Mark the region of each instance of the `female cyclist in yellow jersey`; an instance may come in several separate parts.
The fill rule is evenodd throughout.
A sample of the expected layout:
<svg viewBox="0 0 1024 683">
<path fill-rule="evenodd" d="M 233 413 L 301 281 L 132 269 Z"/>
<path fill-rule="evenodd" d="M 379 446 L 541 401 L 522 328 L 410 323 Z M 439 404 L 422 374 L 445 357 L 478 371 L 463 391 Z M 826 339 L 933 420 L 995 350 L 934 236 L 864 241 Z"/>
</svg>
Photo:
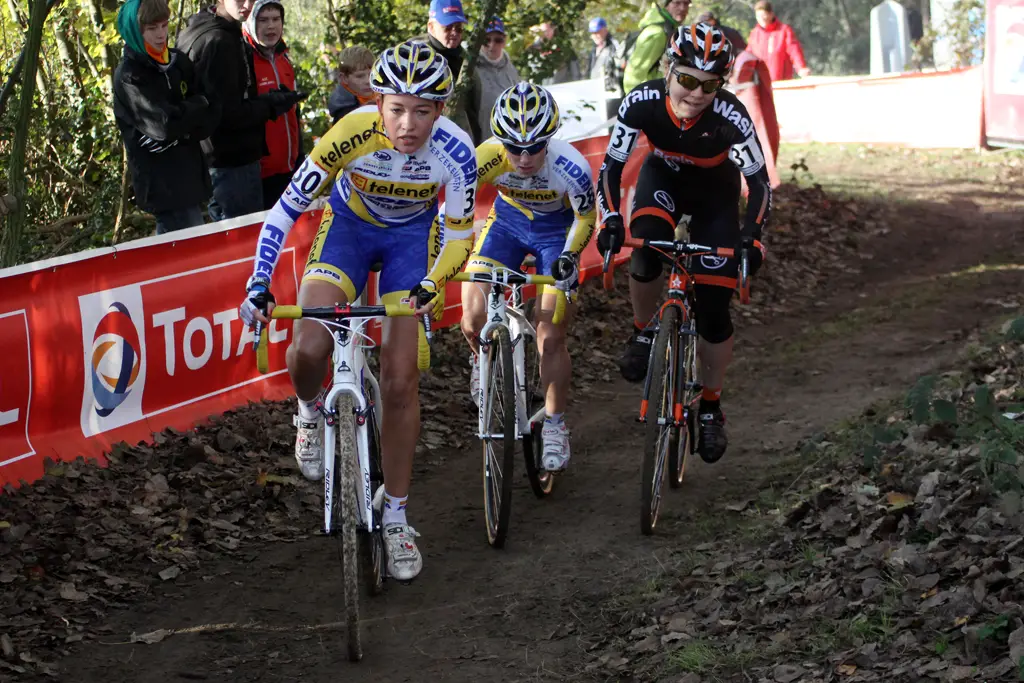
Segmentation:
<svg viewBox="0 0 1024 683">
<path fill-rule="evenodd" d="M 440 113 L 453 88 L 452 74 L 444 59 L 427 45 L 406 43 L 384 50 L 373 66 L 370 81 L 378 102 L 348 114 L 323 137 L 294 176 L 286 192 L 269 213 L 260 235 L 254 268 L 241 309 L 243 321 L 267 320 L 264 312 L 274 302 L 269 290 L 272 272 L 292 224 L 320 193 L 331 191 L 320 227 L 311 249 L 299 293 L 299 304 L 305 308 L 350 303 L 363 291 L 372 264 L 382 263 L 378 288 L 385 304 L 413 297 L 425 290 L 436 296 L 420 313 L 441 316 L 445 280 L 461 270 L 471 247 L 477 169 L 471 138 Z M 422 570 L 422 559 L 405 512 L 420 421 L 417 360 L 418 322 L 413 318 L 391 318 L 386 323 L 381 354 L 381 385 L 383 416 L 381 434 L 384 482 L 382 518 L 389 576 L 408 582 Z M 330 333 L 315 321 L 297 321 L 287 356 L 288 367 L 298 400 L 296 458 L 304 477 L 317 480 L 323 474 L 323 418 L 316 409 L 333 345 Z M 444 236 L 439 235 L 438 194 L 444 187 L 446 194 Z"/>
</svg>

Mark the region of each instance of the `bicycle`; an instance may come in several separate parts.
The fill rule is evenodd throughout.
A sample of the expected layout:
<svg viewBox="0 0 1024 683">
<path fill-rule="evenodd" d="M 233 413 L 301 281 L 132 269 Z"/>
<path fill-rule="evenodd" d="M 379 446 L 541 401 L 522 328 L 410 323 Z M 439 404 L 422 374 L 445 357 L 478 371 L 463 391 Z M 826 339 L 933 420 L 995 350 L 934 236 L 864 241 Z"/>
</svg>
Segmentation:
<svg viewBox="0 0 1024 683">
<path fill-rule="evenodd" d="M 333 375 L 328 395 L 316 406 L 325 418 L 324 453 L 324 536 L 339 535 L 346 611 L 348 657 L 353 662 L 363 658 L 359 618 L 359 587 L 361 574 L 371 596 L 382 592 L 386 571 L 381 511 L 374 495 L 384 484 L 380 447 L 381 402 L 379 382 L 368 368 L 365 354 L 375 343 L 363 329 L 370 320 L 385 317 L 407 317 L 415 315 L 415 309 L 404 304 L 372 306 L 350 305 L 307 308 L 284 305 L 275 306 L 269 317 L 273 319 L 315 319 L 332 333 L 334 348 L 332 354 Z M 420 330 L 417 364 L 421 371 L 430 367 L 431 324 L 428 316 L 424 316 Z M 267 329 L 257 322 L 255 347 L 259 372 L 268 371 Z M 336 448 L 339 466 L 335 467 Z"/>
<path fill-rule="evenodd" d="M 536 497 L 543 498 L 553 490 L 554 473 L 544 470 L 540 462 L 543 450 L 541 431 L 545 415 L 539 375 L 539 357 L 536 347 L 536 331 L 525 306 L 522 289 L 524 285 L 555 285 L 555 279 L 550 276 L 527 274 L 504 268 L 496 268 L 487 272 L 459 273 L 450 280 L 491 285 L 487 306 L 487 322 L 479 335 L 480 392 L 478 398 L 478 437 L 482 442 L 484 503 L 485 521 L 489 544 L 497 549 L 503 547 L 508 531 L 511 509 L 512 476 L 517 442 L 521 442 L 529 482 Z M 567 295 L 558 297 L 552 321 L 558 325 L 564 314 Z M 502 442 L 501 453 L 497 452 L 495 442 Z"/>
<path fill-rule="evenodd" d="M 647 535 L 652 534 L 658 518 L 664 474 L 667 467 L 670 488 L 681 487 L 684 477 L 687 458 L 692 455 L 696 436 L 696 407 L 703 388 L 698 379 L 697 352 L 697 330 L 694 315 L 694 277 L 687 269 L 690 257 L 706 255 L 733 259 L 737 250 L 706 246 L 679 240 L 643 240 L 629 238 L 623 246 L 633 248 L 652 248 L 670 267 L 668 282 L 668 298 L 658 310 L 648 370 L 644 382 L 638 421 L 646 425 L 643 459 L 641 473 L 641 533 Z M 742 304 L 749 302 L 748 265 L 746 252 L 742 250 L 738 276 L 738 287 Z M 611 249 L 605 254 L 604 271 L 608 275 L 613 254 Z"/>
</svg>

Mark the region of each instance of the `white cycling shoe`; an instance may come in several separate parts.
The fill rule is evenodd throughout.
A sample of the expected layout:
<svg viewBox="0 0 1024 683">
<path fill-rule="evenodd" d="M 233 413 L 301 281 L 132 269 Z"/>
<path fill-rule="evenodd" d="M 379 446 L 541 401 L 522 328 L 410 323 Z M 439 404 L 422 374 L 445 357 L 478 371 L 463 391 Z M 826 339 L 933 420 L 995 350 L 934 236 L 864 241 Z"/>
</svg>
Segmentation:
<svg viewBox="0 0 1024 683">
<path fill-rule="evenodd" d="M 294 415 L 293 424 L 297 429 L 297 435 L 295 449 L 295 459 L 303 476 L 310 481 L 321 481 L 324 474 L 324 417 L 319 414 L 316 420 L 310 421 L 302 419 L 299 415 Z"/>
<path fill-rule="evenodd" d="M 406 582 L 410 581 L 418 576 L 422 569 L 422 557 L 414 539 L 420 535 L 415 529 L 407 524 L 388 524 L 383 527 L 382 534 L 385 546 L 386 562 L 386 571 L 388 576 L 399 581 Z M 373 507 L 380 513 L 383 509 L 384 487 L 379 485 L 373 499 Z"/>
<path fill-rule="evenodd" d="M 564 421 L 556 425 L 551 424 L 545 421 L 542 428 L 543 453 L 542 464 L 545 470 L 552 472 L 561 472 L 567 468 L 570 457 L 570 447 L 569 440 L 570 434 Z"/>
</svg>

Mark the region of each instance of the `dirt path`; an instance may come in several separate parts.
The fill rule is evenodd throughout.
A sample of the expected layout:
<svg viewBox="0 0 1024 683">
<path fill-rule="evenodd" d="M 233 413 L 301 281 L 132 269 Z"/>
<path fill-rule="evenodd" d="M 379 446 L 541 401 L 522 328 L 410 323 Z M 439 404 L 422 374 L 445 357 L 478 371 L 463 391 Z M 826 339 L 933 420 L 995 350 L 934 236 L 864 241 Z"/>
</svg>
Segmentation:
<svg viewBox="0 0 1024 683">
<path fill-rule="evenodd" d="M 586 646 L 600 635 L 602 607 L 612 595 L 633 590 L 661 552 L 680 547 L 723 501 L 753 495 L 777 453 L 902 389 L 915 377 L 951 362 L 968 330 L 1006 315 L 1024 302 L 1024 270 L 1005 268 L 964 275 L 973 266 L 1011 264 L 1020 253 L 1020 217 L 974 206 L 907 203 L 897 209 L 888 233 L 871 240 L 859 274 L 838 273 L 816 306 L 766 325 L 743 325 L 725 397 L 732 447 L 719 465 L 692 464 L 683 493 L 667 496 L 656 536 L 643 539 L 638 531 L 638 427 L 633 421 L 639 389 L 619 381 L 597 386 L 575 401 L 568 415 L 574 436 L 573 468 L 549 501 L 535 501 L 524 481 L 515 490 L 512 531 L 505 551 L 490 551 L 482 531 L 477 450 L 448 453 L 433 465 L 419 465 L 411 516 L 422 537 L 426 569 L 412 586 L 389 585 L 384 595 L 367 604 L 366 660 L 355 666 L 345 660 L 338 606 L 343 598 L 333 580 L 340 568 L 334 543 L 322 538 L 252 547 L 245 561 L 227 560 L 159 586 L 147 599 L 110 616 L 100 643 L 81 644 L 60 665 L 63 680 L 85 683 L 152 683 L 181 680 L 252 681 L 491 681 L 585 679 Z M 154 645 L 127 645 L 129 633 L 192 628 Z"/>
</svg>

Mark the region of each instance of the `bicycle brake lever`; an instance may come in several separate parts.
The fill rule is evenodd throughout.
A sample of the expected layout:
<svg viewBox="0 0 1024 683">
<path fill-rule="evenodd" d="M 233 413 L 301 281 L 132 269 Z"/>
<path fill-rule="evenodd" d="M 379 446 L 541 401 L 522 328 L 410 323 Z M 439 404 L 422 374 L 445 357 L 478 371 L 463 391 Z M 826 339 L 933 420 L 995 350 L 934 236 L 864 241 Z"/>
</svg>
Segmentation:
<svg viewBox="0 0 1024 683">
<path fill-rule="evenodd" d="M 263 324 L 261 321 L 257 320 L 254 326 L 254 339 L 252 347 L 253 351 L 258 351 L 261 334 L 262 334 Z"/>
</svg>

